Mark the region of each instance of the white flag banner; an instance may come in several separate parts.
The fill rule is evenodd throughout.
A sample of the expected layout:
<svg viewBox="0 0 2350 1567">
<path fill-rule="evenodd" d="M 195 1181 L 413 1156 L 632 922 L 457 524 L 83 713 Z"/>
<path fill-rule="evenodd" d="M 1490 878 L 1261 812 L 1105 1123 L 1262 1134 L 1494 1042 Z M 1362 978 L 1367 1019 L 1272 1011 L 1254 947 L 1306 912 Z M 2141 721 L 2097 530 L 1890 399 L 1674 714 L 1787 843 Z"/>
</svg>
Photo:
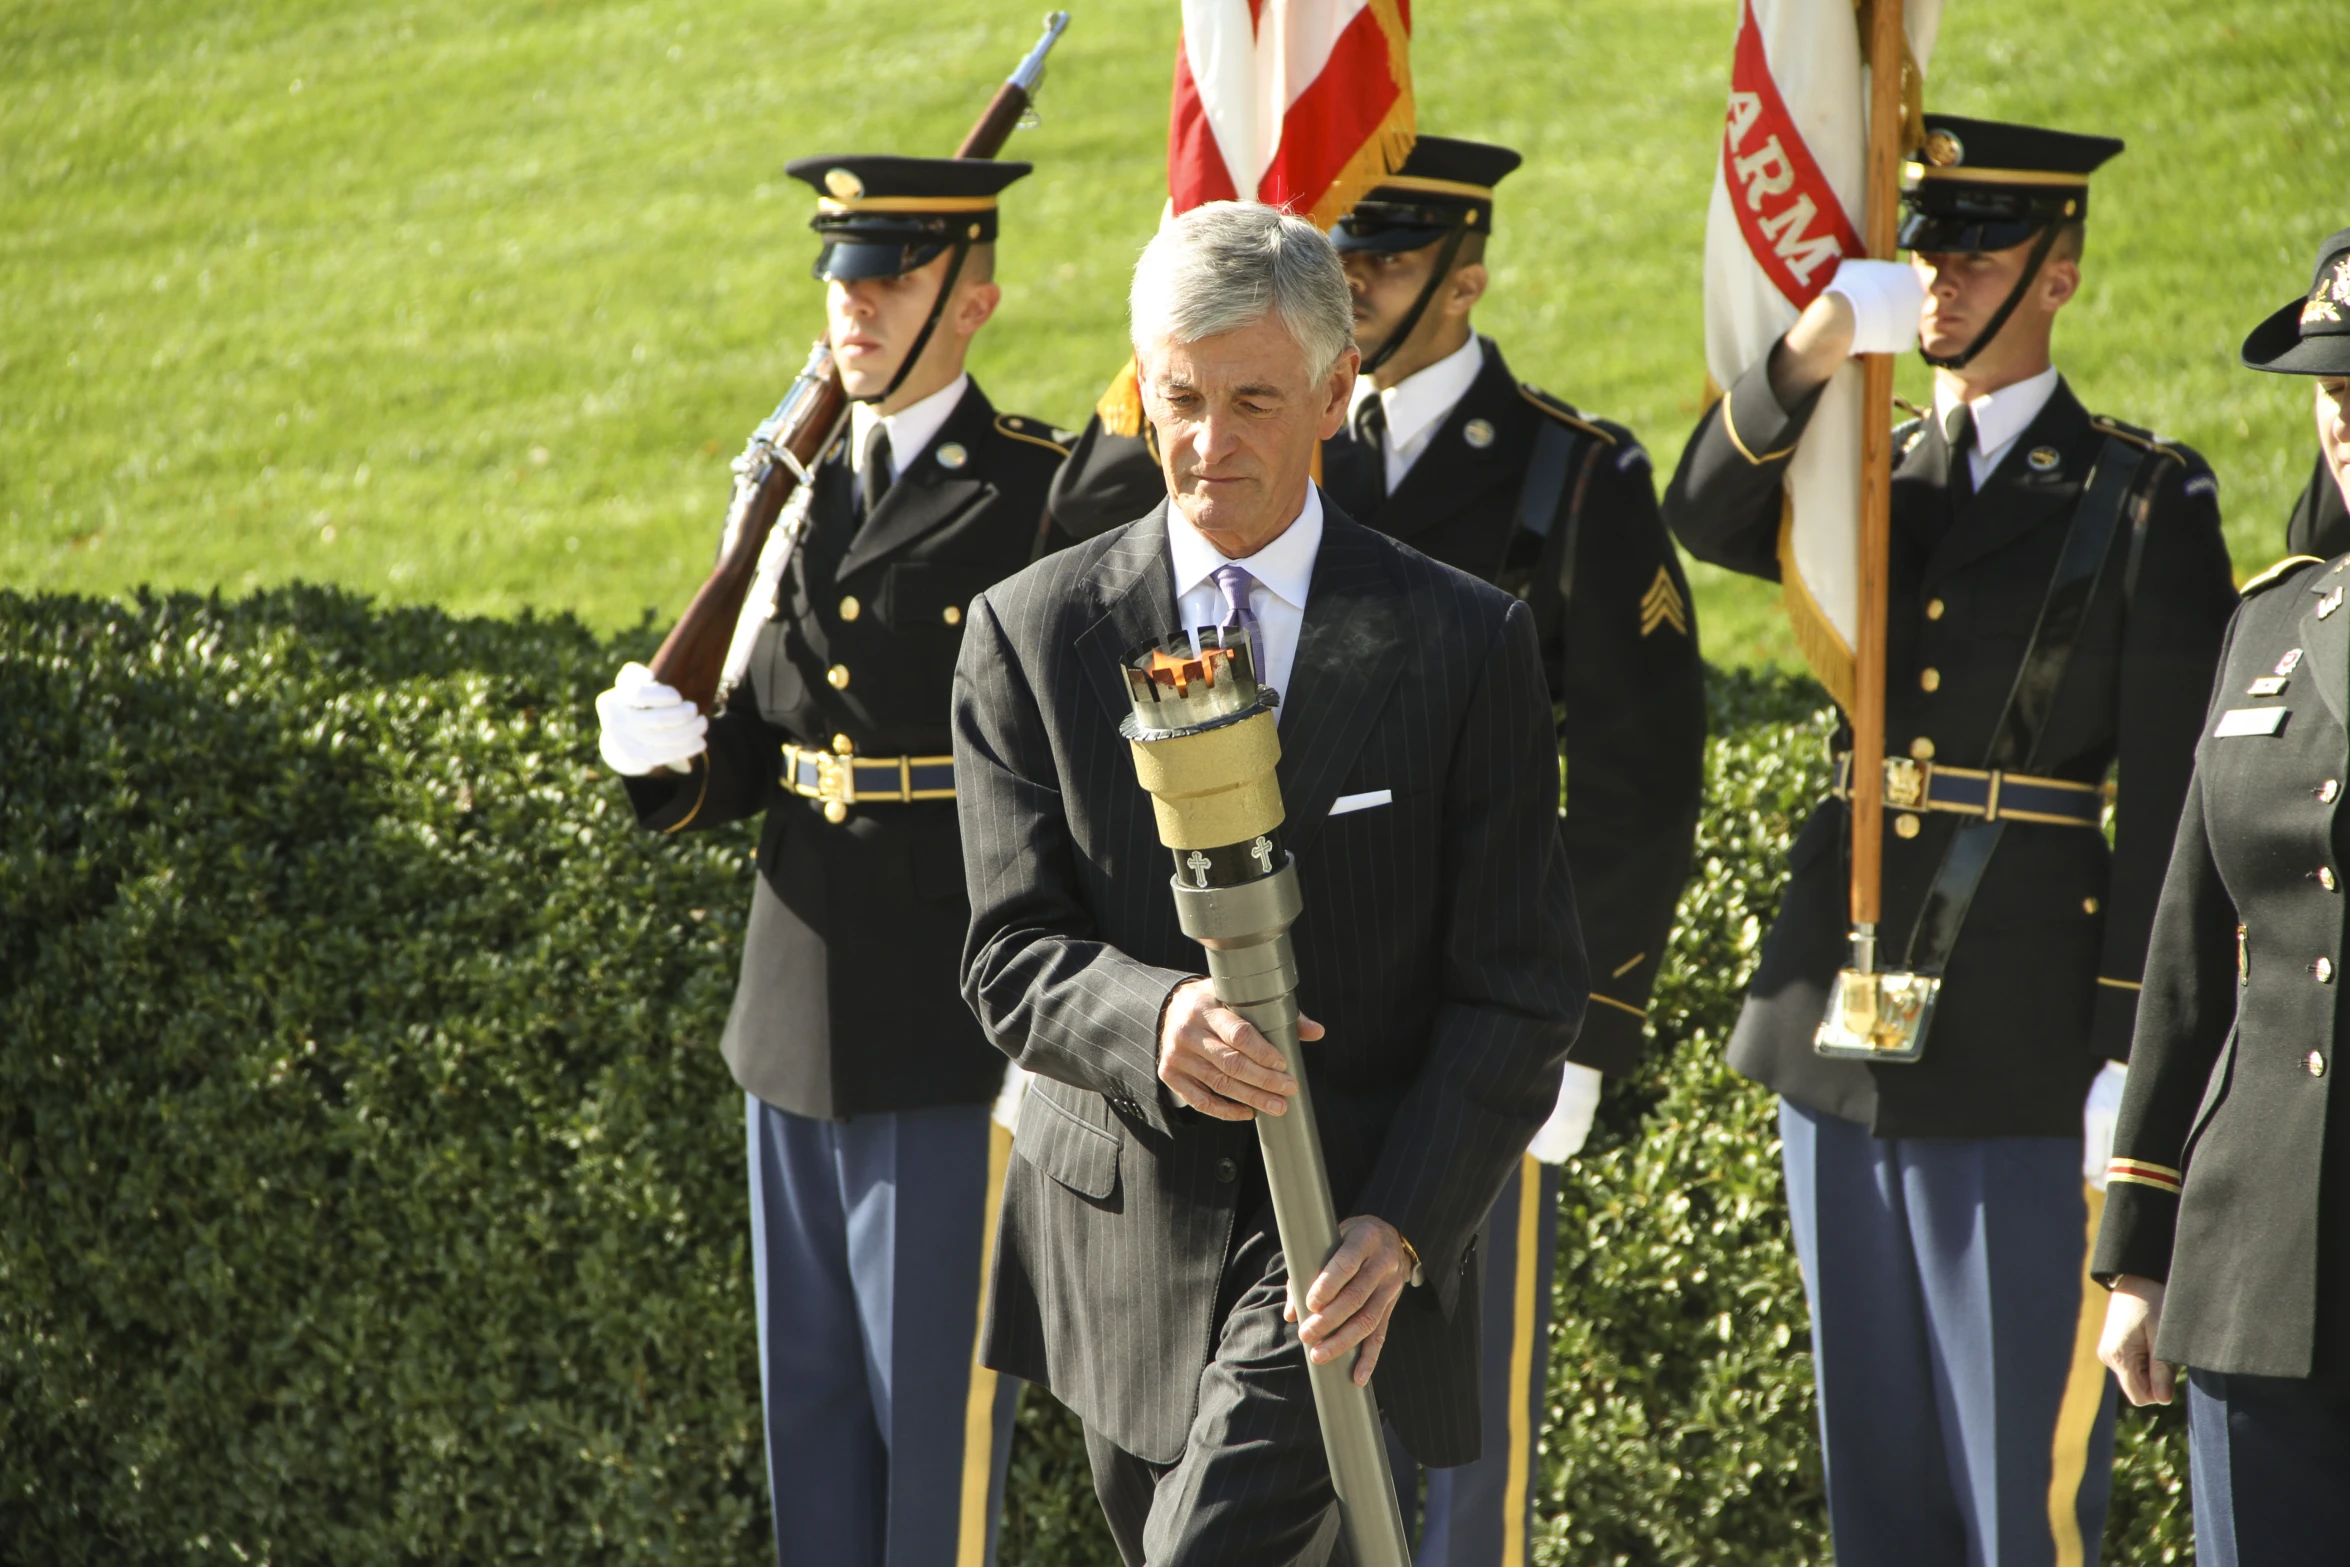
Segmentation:
<svg viewBox="0 0 2350 1567">
<path fill-rule="evenodd" d="M 1868 92 L 1862 40 L 1867 11 L 1850 0 L 1742 0 L 1725 123 L 1708 218 L 1705 259 L 1706 354 L 1713 391 L 1725 388 L 1762 359 L 1799 313 L 1832 279 L 1843 256 L 1862 257 Z M 1861 370 L 1849 362 L 1829 382 L 1788 468 L 1779 553 L 1786 604 L 1804 657 L 1839 702 L 1850 703 L 1856 626 L 1861 475 Z M 1943 0 L 1907 0 L 1904 26 L 1915 79 L 1922 80 L 1938 28 Z"/>
</svg>

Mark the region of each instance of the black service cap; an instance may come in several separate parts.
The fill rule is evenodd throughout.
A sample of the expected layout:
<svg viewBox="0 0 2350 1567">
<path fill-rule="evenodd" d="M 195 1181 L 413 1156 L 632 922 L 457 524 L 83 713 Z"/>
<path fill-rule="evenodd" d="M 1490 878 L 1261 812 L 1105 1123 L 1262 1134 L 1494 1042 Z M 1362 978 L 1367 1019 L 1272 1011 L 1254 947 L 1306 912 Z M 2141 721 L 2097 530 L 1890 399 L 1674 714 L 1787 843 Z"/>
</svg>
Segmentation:
<svg viewBox="0 0 2350 1567">
<path fill-rule="evenodd" d="M 959 240 L 985 244 L 997 238 L 998 197 L 1005 188 L 1031 171 L 1031 163 L 980 159 L 834 155 L 800 158 L 787 163 L 785 173 L 810 185 L 818 194 L 818 212 L 810 225 L 825 243 L 812 270 L 817 279 L 846 281 L 896 275 L 920 268 Z"/>
<path fill-rule="evenodd" d="M 2278 309 L 2252 330 L 2241 347 L 2241 362 L 2251 368 L 2273 372 L 2326 376 L 2350 376 L 2350 228 L 2330 235 L 2320 246 L 2310 291 Z"/>
<path fill-rule="evenodd" d="M 1382 181 L 1337 222 L 1330 239 L 1339 251 L 1404 252 L 1431 245 L 1456 228 L 1491 233 L 1494 186 L 1523 162 L 1519 152 L 1497 145 L 1440 137 L 1418 136 L 1402 168 Z"/>
<path fill-rule="evenodd" d="M 1930 113 L 1924 117 L 1925 142 L 1903 166 L 1903 219 L 1897 241 L 1905 249 L 1933 252 L 1982 252 L 2003 250 L 2026 242 L 2052 223 L 2086 219 L 2090 173 L 2124 149 L 2120 139 Z"/>
</svg>

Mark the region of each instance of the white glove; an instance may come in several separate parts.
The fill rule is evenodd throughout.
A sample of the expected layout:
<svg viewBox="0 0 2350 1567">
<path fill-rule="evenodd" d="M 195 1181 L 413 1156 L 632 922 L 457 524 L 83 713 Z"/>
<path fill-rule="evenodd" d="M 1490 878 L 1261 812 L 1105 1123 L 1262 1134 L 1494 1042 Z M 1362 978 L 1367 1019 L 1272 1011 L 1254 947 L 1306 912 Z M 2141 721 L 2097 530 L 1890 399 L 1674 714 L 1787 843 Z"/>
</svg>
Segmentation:
<svg viewBox="0 0 2350 1567">
<path fill-rule="evenodd" d="M 1540 1163 L 1558 1165 L 1577 1154 L 1585 1144 L 1600 1100 L 1603 1075 L 1595 1069 L 1570 1063 L 1565 1065 L 1558 1098 L 1552 1113 L 1530 1144 L 1528 1151 Z"/>
<path fill-rule="evenodd" d="M 2126 1065 L 2108 1060 L 2092 1083 L 2083 1110 L 2084 1151 L 2083 1158 L 2083 1175 L 2090 1187 L 2100 1193 L 2107 1189 L 2107 1175 L 2126 1079 Z"/>
<path fill-rule="evenodd" d="M 1925 292 L 1909 263 L 1845 258 L 1824 292 L 1841 295 L 1850 303 L 1857 321 L 1852 354 L 1903 353 L 1917 344 Z"/>
<path fill-rule="evenodd" d="M 1007 1130 L 1016 1134 L 1019 1112 L 1024 1099 L 1027 1083 L 1031 1075 L 1015 1063 L 1008 1062 L 1002 1087 L 991 1111 L 992 1119 Z"/>
<path fill-rule="evenodd" d="M 681 769 L 706 748 L 707 718 L 674 689 L 656 680 L 648 667 L 633 661 L 621 669 L 612 688 L 596 697 L 596 708 L 601 727 L 599 750 L 604 761 L 614 772 L 627 776 L 646 776 L 666 766 Z"/>
</svg>

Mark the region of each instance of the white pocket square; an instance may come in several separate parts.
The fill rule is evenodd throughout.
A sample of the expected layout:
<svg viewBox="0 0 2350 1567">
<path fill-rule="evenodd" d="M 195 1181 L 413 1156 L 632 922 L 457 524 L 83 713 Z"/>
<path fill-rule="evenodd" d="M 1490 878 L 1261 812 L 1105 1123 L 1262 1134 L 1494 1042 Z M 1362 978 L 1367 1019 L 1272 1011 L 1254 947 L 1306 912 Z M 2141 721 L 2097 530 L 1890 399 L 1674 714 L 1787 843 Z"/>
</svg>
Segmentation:
<svg viewBox="0 0 2350 1567">
<path fill-rule="evenodd" d="M 1372 791 L 1339 796 L 1332 804 L 1328 815 L 1335 816 L 1391 804 L 1393 800 L 1393 789 L 1381 789 Z"/>
</svg>

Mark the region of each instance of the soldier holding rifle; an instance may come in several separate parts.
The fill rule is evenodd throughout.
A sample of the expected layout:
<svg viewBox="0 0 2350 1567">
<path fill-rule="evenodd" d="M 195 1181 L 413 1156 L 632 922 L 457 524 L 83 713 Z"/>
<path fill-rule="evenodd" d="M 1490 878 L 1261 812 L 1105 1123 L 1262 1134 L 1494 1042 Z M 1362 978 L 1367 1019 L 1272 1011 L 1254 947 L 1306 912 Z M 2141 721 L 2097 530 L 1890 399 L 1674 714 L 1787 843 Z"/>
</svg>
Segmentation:
<svg viewBox="0 0 2350 1567">
<path fill-rule="evenodd" d="M 1792 845 L 1790 876 L 1729 1050 L 1732 1065 L 1779 1093 L 1789 1203 L 1809 1301 L 1837 1559 L 1848 1564 L 2079 1561 L 2100 1536 L 2109 1482 L 2113 1399 L 2093 1351 L 2104 1302 L 2087 1292 L 2086 1247 L 2100 1197 L 2084 1198 L 2084 1166 L 2101 1185 L 2153 913 L 2222 632 L 2236 601 L 2210 473 L 2195 453 L 2086 412 L 2050 362 L 2054 319 L 2079 289 L 2091 171 L 2121 149 L 2113 140 L 1933 115 L 1906 171 L 1900 239 L 1913 263 L 1845 261 L 1832 286 L 1703 419 L 1666 494 L 1665 519 L 1698 558 L 1778 580 L 1784 471 L 1824 385 L 1847 355 L 1919 349 L 1936 370 L 1933 408 L 1895 432 L 1885 677 L 1884 957 L 1890 967 L 1935 978 L 1940 992 L 1916 1059 L 1829 1058 L 1823 1016 L 1846 949 L 1849 819 L 1842 799 L 1823 800 Z M 2113 848 L 2101 830 L 2101 785 L 2119 763 Z"/>
<path fill-rule="evenodd" d="M 763 815 L 742 974 L 721 1047 L 745 1095 L 766 1446 L 779 1561 L 936 1567 L 991 1558 L 1017 1384 L 974 1364 L 985 1268 L 1010 1137 L 989 1115 L 1006 1073 L 956 990 L 957 958 L 967 920 L 947 732 L 950 682 L 969 600 L 1033 556 L 1048 483 L 1063 454 L 1046 425 L 996 412 L 964 366 L 1001 296 L 993 275 L 1001 193 L 1031 166 L 976 157 L 823 156 L 787 165 L 815 191 L 828 343 L 837 382 L 798 387 L 785 407 L 849 405 L 817 416 L 806 459 L 756 441 L 745 495 L 808 467 L 741 620 L 720 589 L 762 546 L 731 535 L 718 571 L 656 660 L 672 677 L 632 664 L 599 700 L 604 750 L 646 828 L 673 833 Z M 675 690 L 714 660 L 679 653 L 724 648 L 733 627 L 739 680 L 715 717 L 699 711 L 713 693 Z M 1040 48 L 971 137 L 991 154 L 1025 101 Z"/>
</svg>

